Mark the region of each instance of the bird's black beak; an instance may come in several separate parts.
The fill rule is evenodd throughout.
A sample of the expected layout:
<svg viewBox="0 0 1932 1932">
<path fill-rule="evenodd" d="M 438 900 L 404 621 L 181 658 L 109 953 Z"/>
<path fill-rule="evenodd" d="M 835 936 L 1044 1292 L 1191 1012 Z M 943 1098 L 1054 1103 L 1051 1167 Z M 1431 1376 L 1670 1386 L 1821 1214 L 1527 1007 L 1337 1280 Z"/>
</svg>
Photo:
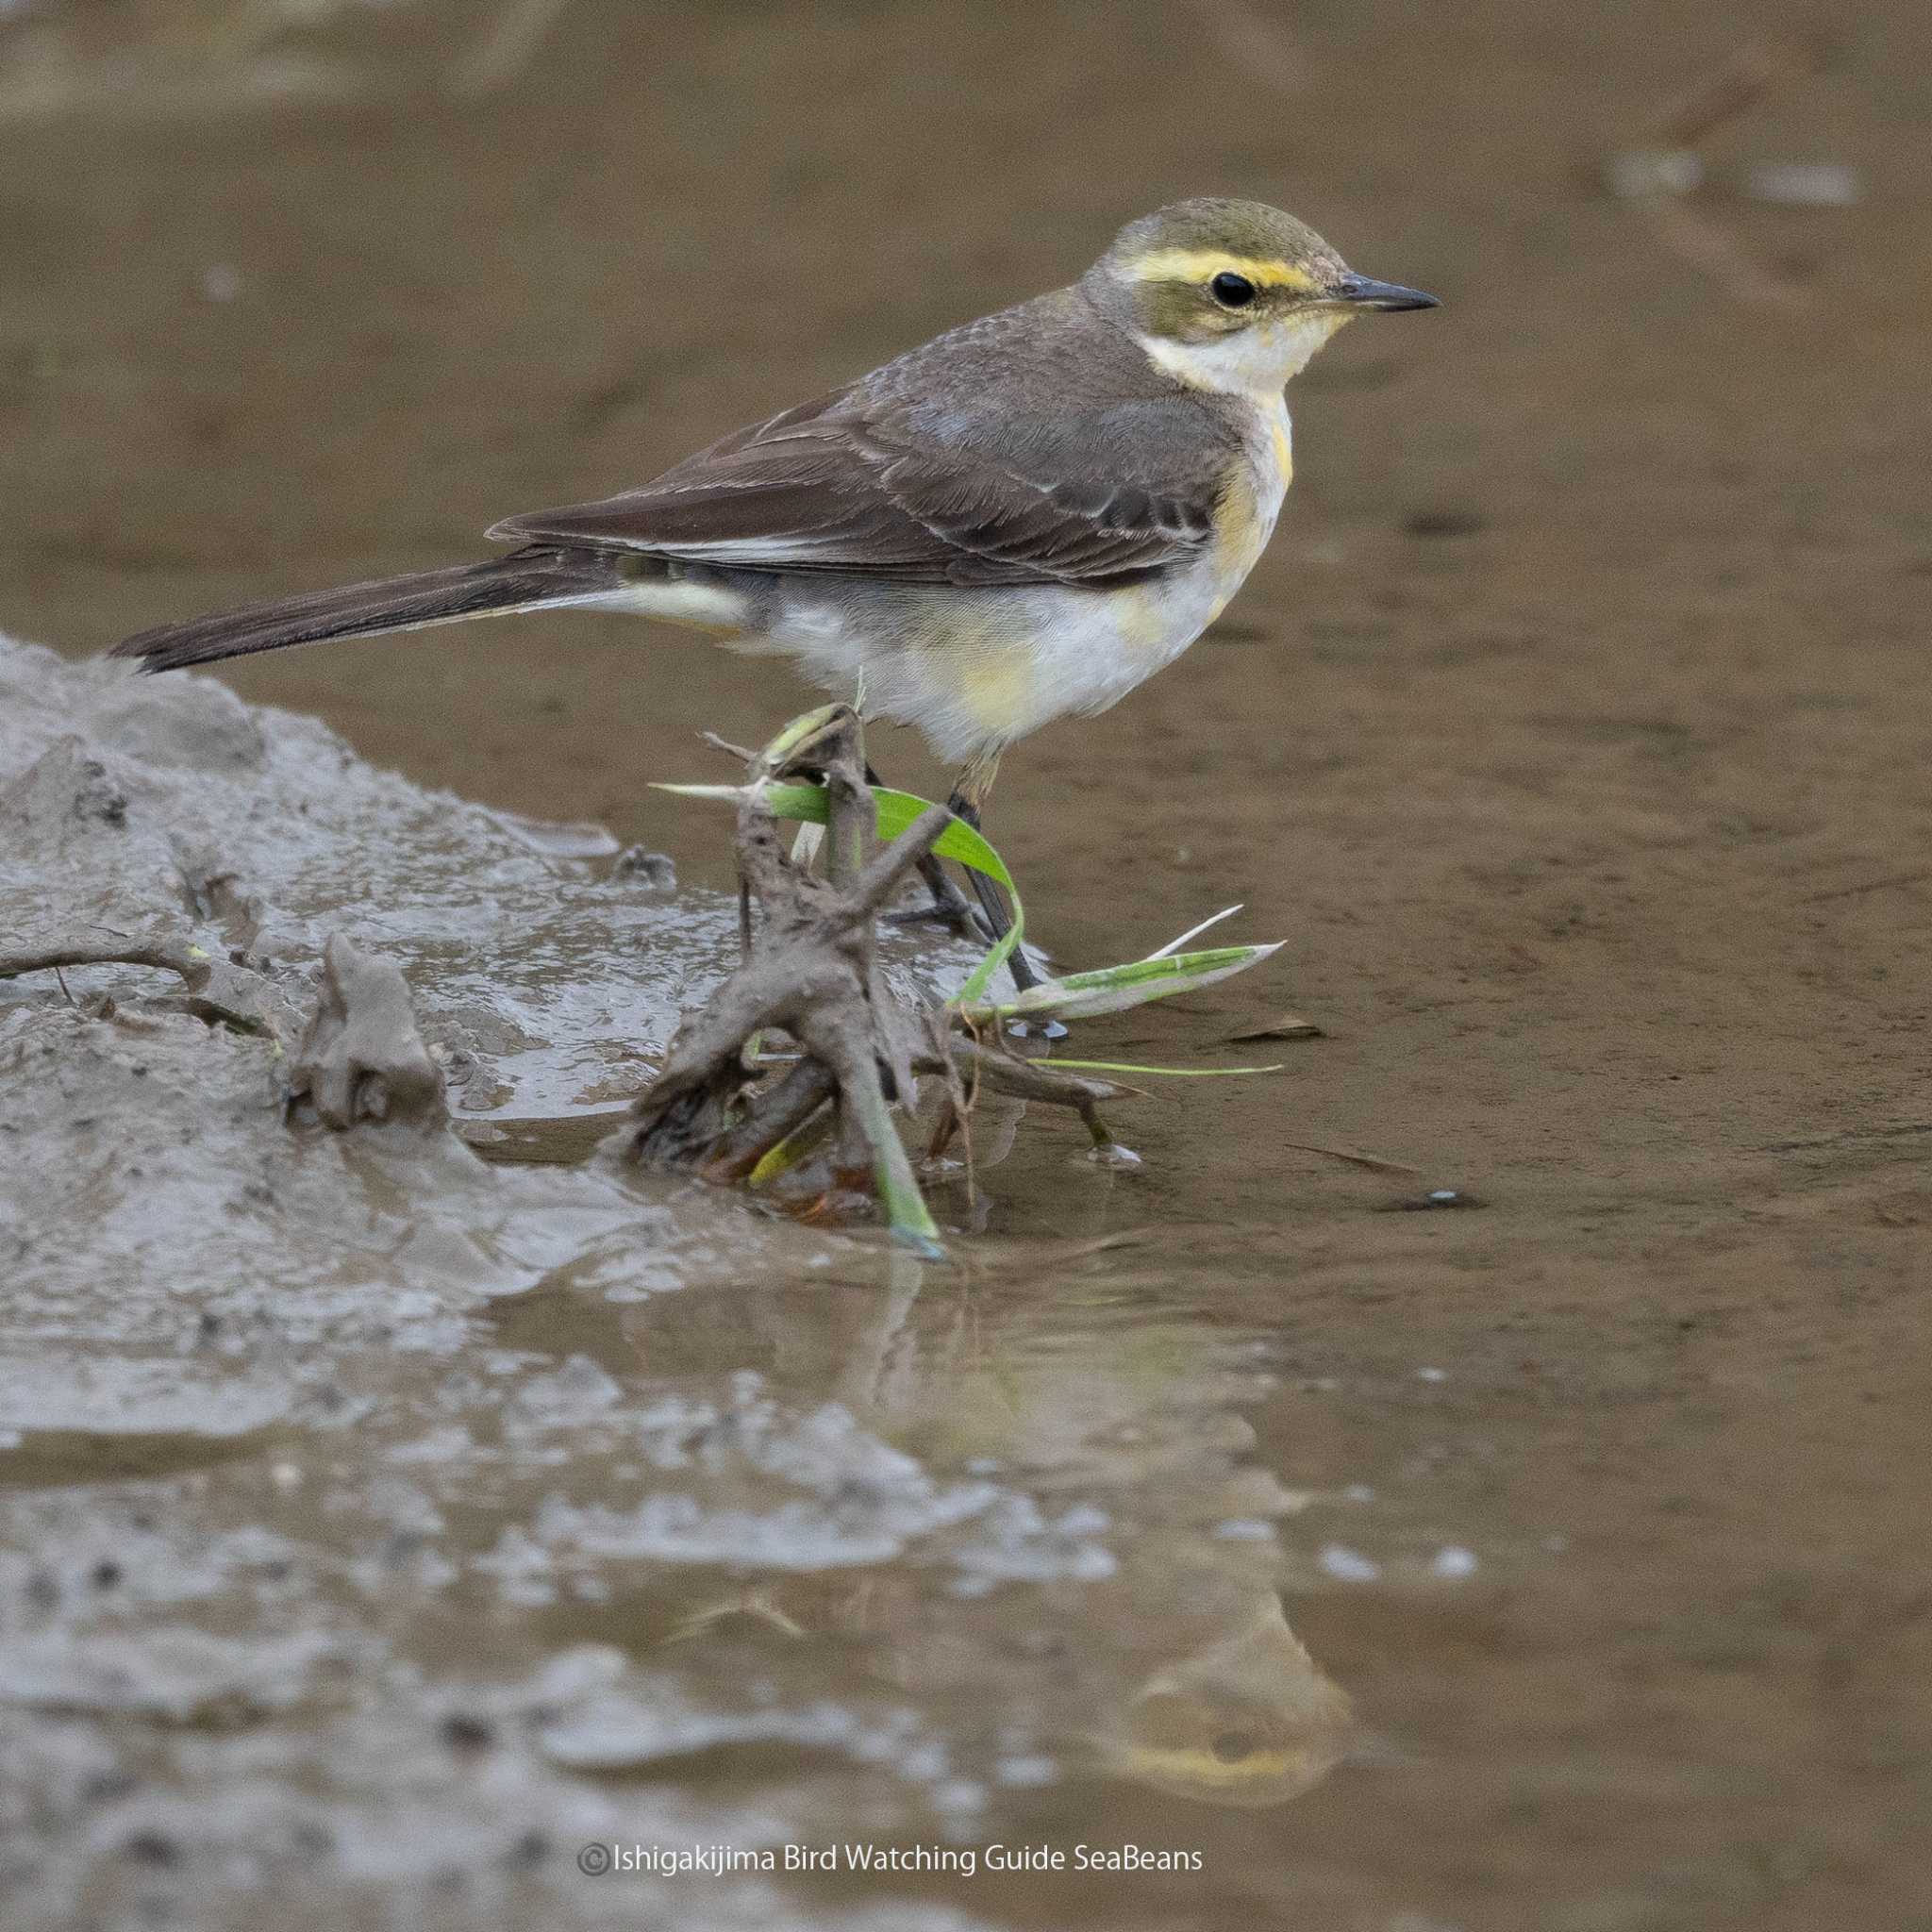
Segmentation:
<svg viewBox="0 0 1932 1932">
<path fill-rule="evenodd" d="M 1336 288 L 1332 299 L 1352 308 L 1391 311 L 1421 309 L 1441 306 L 1439 298 L 1415 289 L 1351 274 L 1342 278 Z"/>
</svg>

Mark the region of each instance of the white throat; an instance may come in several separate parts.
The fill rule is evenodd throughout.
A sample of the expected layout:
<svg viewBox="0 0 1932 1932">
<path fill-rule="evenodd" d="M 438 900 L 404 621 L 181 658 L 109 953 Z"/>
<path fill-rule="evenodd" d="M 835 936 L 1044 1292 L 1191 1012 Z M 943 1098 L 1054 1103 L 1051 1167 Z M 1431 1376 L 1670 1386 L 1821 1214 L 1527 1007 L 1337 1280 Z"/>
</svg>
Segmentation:
<svg viewBox="0 0 1932 1932">
<path fill-rule="evenodd" d="M 1276 396 L 1351 316 L 1346 310 L 1318 310 L 1245 329 L 1214 341 L 1192 344 L 1142 336 L 1141 345 L 1157 365 L 1190 387 L 1241 395 L 1262 403 Z"/>
</svg>

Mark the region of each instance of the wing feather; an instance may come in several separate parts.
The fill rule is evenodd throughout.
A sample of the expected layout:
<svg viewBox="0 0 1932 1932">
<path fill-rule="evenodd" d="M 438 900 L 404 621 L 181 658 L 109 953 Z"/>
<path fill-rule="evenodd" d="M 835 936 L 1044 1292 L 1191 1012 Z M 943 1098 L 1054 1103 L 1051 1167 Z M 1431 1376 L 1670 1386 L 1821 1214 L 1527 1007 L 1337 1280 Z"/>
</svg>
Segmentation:
<svg viewBox="0 0 1932 1932">
<path fill-rule="evenodd" d="M 1160 492 L 1109 477 L 1107 418 L 1097 415 L 1090 448 L 1063 422 L 1025 468 L 931 432 L 904 408 L 869 408 L 860 384 L 736 433 L 639 489 L 598 501 L 510 518 L 491 531 L 493 538 L 625 548 L 697 562 L 784 572 L 836 572 L 900 581 L 990 585 L 1072 583 L 1100 587 L 1142 578 L 1193 559 L 1209 543 L 1224 460 L 1205 461 L 1198 448 L 1175 490 Z M 1181 430 L 1201 428 L 1182 398 L 1176 418 Z M 1136 436 L 1133 456 L 1144 465 L 1145 441 Z"/>
</svg>

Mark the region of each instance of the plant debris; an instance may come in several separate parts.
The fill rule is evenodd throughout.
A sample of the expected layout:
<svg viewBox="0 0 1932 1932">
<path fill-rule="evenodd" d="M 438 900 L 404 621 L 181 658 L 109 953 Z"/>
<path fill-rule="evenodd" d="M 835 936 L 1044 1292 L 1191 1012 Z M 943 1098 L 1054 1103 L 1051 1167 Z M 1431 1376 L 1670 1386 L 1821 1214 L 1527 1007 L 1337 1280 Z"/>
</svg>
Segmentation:
<svg viewBox="0 0 1932 1932">
<path fill-rule="evenodd" d="M 273 1036 L 276 1033 L 277 1002 L 272 986 L 258 974 L 224 959 L 182 935 L 164 931 L 148 936 L 94 942 L 62 939 L 0 955 L 0 980 L 41 970 L 59 973 L 62 968 L 111 964 L 128 964 L 174 973 L 182 979 L 187 990 L 179 1004 L 199 1018 Z"/>
<path fill-rule="evenodd" d="M 833 704 L 794 721 L 762 752 L 749 756 L 743 787 L 670 786 L 666 791 L 735 802 L 743 954 L 737 972 L 676 1032 L 660 1073 L 616 1140 L 616 1158 L 723 1182 L 772 1184 L 786 1206 L 811 1216 L 868 1211 L 874 1196 L 896 1237 L 931 1256 L 941 1253 L 939 1237 L 892 1116 L 916 1107 L 921 1075 L 943 1082 L 943 1106 L 924 1156 L 928 1172 L 938 1169 L 982 1090 L 1073 1108 L 1087 1124 L 1096 1158 L 1123 1166 L 1138 1162 L 1103 1123 L 1097 1108 L 1141 1091 L 1106 1075 L 1164 1070 L 1108 1066 L 1066 1069 L 1013 1052 L 1003 1029 L 1014 1018 L 1060 1020 L 1113 1012 L 1221 979 L 1272 955 L 1275 945 L 1242 945 L 1187 954 L 1176 950 L 1224 911 L 1142 960 L 1044 981 L 1001 1003 L 987 990 L 1024 931 L 1021 896 L 998 854 L 945 807 L 874 787 L 870 778 L 859 719 L 850 707 Z M 893 997 L 875 969 L 875 927 L 882 909 L 912 871 L 931 881 L 943 856 L 991 876 L 1012 898 L 1013 923 L 946 1006 L 915 1008 Z M 824 826 L 824 837 L 784 848 L 781 818 Z M 796 1058 L 762 1053 L 767 1035 L 781 1032 L 799 1046 Z M 824 879 L 809 869 L 818 849 L 825 856 Z"/>
<path fill-rule="evenodd" d="M 1240 1043 L 1261 1041 L 1300 1041 L 1324 1037 L 1324 1029 L 1298 1012 L 1289 1011 L 1259 1025 L 1226 1035 L 1229 1043 Z"/>
<path fill-rule="evenodd" d="M 1701 149 L 1709 139 L 1774 94 L 1816 75 L 1828 59 L 1829 45 L 1816 34 L 1790 34 L 1750 42 L 1657 118 L 1649 142 L 1608 155 L 1600 163 L 1599 180 L 1607 192 L 1646 211 L 1662 244 L 1701 270 L 1741 303 L 1795 312 L 1811 308 L 1814 300 L 1786 269 L 1759 260 L 1709 212 L 1689 202 L 1707 182 L 1708 169 Z M 1748 168 L 1739 186 L 1752 199 L 1811 207 L 1844 207 L 1860 199 L 1864 187 L 1856 171 L 1834 164 L 1759 163 Z"/>
</svg>

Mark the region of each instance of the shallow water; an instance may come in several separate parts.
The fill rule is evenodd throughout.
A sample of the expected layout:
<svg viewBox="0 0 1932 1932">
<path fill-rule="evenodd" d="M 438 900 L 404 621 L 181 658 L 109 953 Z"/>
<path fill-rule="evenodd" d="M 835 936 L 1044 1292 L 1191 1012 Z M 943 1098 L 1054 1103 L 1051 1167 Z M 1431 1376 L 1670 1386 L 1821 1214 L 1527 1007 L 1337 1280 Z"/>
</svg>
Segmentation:
<svg viewBox="0 0 1932 1932">
<path fill-rule="evenodd" d="M 197 8 L 117 8 L 150 64 L 72 100 L 46 76 L 125 53 L 58 4 L 0 12 L 0 60 L 37 34 L 40 93 L 0 91 L 0 469 L 10 508 L 3 624 L 75 654 L 208 604 L 462 557 L 494 516 L 619 487 L 959 317 L 1067 277 L 1122 217 L 1181 192 L 1257 192 L 1304 211 L 1366 270 L 1439 290 L 1444 310 L 1352 329 L 1294 389 L 1299 475 L 1273 549 L 1222 628 L 1135 700 L 1011 757 L 990 821 L 1050 945 L 1076 965 L 1131 957 L 1238 897 L 1243 935 L 1291 941 L 1262 976 L 1076 1037 L 1092 1057 L 1187 1060 L 1291 1007 L 1322 1027 L 1271 1081 L 1174 1086 L 1114 1123 L 1146 1165 L 1096 1170 L 1074 1122 L 985 1122 L 981 1200 L 941 1196 L 962 1260 L 937 1272 L 805 1230 L 774 1259 L 675 1200 L 691 1280 L 647 1280 L 598 1233 L 459 1292 L 450 1245 L 402 1258 L 441 1289 L 383 1315 L 380 1271 L 202 1341 L 193 1282 L 166 1283 L 142 1383 L 51 1383 L 58 1323 L 29 1307 L 0 1384 L 40 1403 L 5 1494 L 6 1851 L 23 1923 L 252 1923 L 271 1877 L 291 1924 L 1327 1926 L 1346 1932 L 1919 1925 L 1928 1918 L 1925 1258 L 1926 688 L 1927 29 L 1921 9 L 1881 5 L 1844 25 L 1836 59 L 1712 144 L 1714 250 L 1580 180 L 1597 151 L 1643 143 L 1686 77 L 1733 52 L 1739 22 L 1654 4 L 1574 20 L 1505 0 L 1441 20 L 1354 0 L 1293 21 L 1242 6 L 570 8 L 501 83 L 452 77 L 497 10 L 430 5 L 321 14 L 285 47 L 330 83 L 279 92 L 207 58 Z M 773 668 L 640 627 L 587 618 L 240 666 L 235 689 L 325 716 L 366 755 L 475 799 L 670 852 L 695 888 L 726 884 L 717 821 L 642 787 L 714 772 L 694 730 L 753 740 L 801 702 Z M 967 1873 L 581 1874 L 578 1846 L 846 1843 L 978 1852 Z M 1854 164 L 1869 192 L 1847 210 L 1771 208 L 1724 184 L 1786 158 Z M 1173 1848 L 1198 1871 L 990 1873 L 991 1844 Z M 874 747 L 897 782 L 941 784 L 912 745 Z M 452 931 L 451 975 L 500 935 Z"/>
</svg>

